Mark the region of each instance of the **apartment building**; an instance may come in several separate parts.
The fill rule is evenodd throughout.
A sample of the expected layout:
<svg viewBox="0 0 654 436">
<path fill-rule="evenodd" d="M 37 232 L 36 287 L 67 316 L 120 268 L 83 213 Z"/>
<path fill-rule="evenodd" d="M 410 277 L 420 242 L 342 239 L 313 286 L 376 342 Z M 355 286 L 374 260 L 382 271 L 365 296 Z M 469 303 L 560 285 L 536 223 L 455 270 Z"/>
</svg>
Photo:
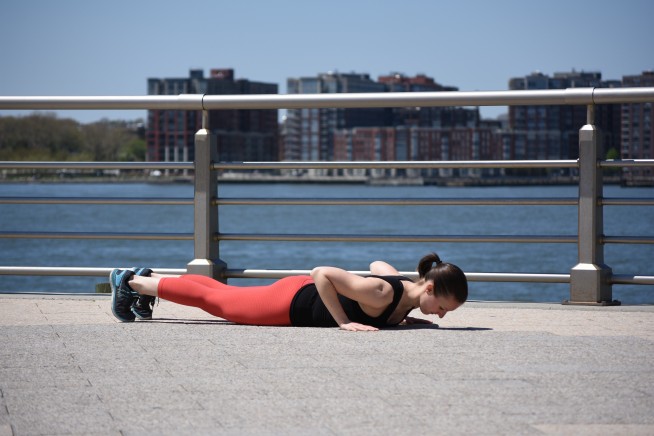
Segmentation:
<svg viewBox="0 0 654 436">
<path fill-rule="evenodd" d="M 654 155 L 654 138 L 652 126 L 652 103 L 621 104 L 621 144 L 620 155 L 622 159 L 652 159 Z M 646 71 L 639 75 L 623 76 L 622 81 L 622 87 L 654 87 L 654 71 Z M 623 168 L 623 175 L 627 182 L 647 178 L 651 181 L 654 176 L 654 170 L 650 167 L 643 168 Z"/>
<path fill-rule="evenodd" d="M 365 108 L 361 109 L 343 108 L 323 108 L 321 109 L 288 109 L 284 122 L 283 152 L 282 156 L 283 160 L 298 160 L 303 161 L 330 160 L 334 159 L 333 140 L 333 134 L 336 129 L 348 128 L 358 126 L 389 126 L 391 113 L 387 108 Z M 287 94 L 293 94 L 354 93 L 385 92 L 385 85 L 374 81 L 366 74 L 329 72 L 322 73 L 315 77 L 289 78 L 287 82 Z"/>
<path fill-rule="evenodd" d="M 334 134 L 334 160 L 353 161 L 361 160 L 380 161 L 394 160 L 405 161 L 488 160 L 495 160 L 502 152 L 502 136 L 494 126 L 483 125 L 475 127 L 450 127 L 446 128 L 407 126 L 385 127 L 361 127 L 336 130 Z M 494 169 L 479 170 L 475 169 L 417 169 L 398 172 L 377 170 L 368 172 L 373 176 L 392 176 L 402 174 L 417 177 L 438 177 L 467 176 L 474 177 L 498 175 L 502 172 Z"/>
<path fill-rule="evenodd" d="M 278 110 L 211 110 L 209 114 L 209 130 L 216 134 L 220 160 L 229 161 L 266 161 L 279 159 L 278 123 Z M 147 143 L 148 150 L 147 157 L 149 161 L 190 161 L 194 159 L 194 135 L 202 126 L 202 111 L 148 110 Z M 278 94 L 278 88 L 276 84 L 256 82 L 245 79 L 234 79 L 234 69 L 211 69 L 209 77 L 204 77 L 203 70 L 191 70 L 187 78 L 148 78 L 148 95 L 206 94 L 211 95 L 266 94 Z"/>
<path fill-rule="evenodd" d="M 411 140 L 410 135 L 416 136 L 414 128 L 429 129 L 449 129 L 455 127 L 473 129 L 479 124 L 480 118 L 478 109 L 430 107 L 412 107 L 408 108 L 334 109 L 305 109 L 289 110 L 283 125 L 283 157 L 288 160 L 422 160 L 416 140 Z M 409 77 L 396 73 L 381 77 L 375 82 L 366 74 L 354 74 L 327 73 L 316 76 L 288 80 L 288 93 L 385 92 L 433 92 L 456 91 L 457 88 L 440 85 L 431 78 L 424 75 Z"/>
<path fill-rule="evenodd" d="M 391 125 L 399 126 L 439 127 L 452 125 L 460 123 L 476 122 L 465 110 L 453 111 L 460 108 L 428 107 L 401 107 L 391 109 L 392 115 Z M 423 74 L 419 74 L 413 77 L 406 76 L 399 73 L 395 73 L 388 75 L 379 77 L 378 82 L 386 85 L 386 91 L 391 92 L 434 92 L 459 91 L 456 87 L 439 85 L 434 79 Z"/>
<path fill-rule="evenodd" d="M 548 106 L 509 106 L 509 128 L 520 138 L 525 137 L 527 146 L 519 151 L 511 150 L 507 154 L 526 159 L 575 159 L 579 157 L 578 148 L 579 129 L 587 122 L 587 106 L 552 105 Z M 556 73 L 551 77 L 539 72 L 523 77 L 512 78 L 509 82 L 509 90 L 532 90 L 561 89 L 581 87 L 620 87 L 620 81 L 603 81 L 599 72 L 573 72 Z M 601 130 L 605 155 L 612 148 L 619 149 L 619 105 L 601 105 L 596 108 L 596 124 Z M 515 143 L 510 148 L 516 148 Z"/>
</svg>

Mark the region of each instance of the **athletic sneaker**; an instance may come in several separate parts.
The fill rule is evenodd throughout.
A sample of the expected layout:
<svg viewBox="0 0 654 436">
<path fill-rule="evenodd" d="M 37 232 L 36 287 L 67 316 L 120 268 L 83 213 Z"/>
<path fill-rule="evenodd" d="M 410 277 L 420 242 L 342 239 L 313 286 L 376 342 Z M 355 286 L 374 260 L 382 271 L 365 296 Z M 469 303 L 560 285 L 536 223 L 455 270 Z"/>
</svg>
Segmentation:
<svg viewBox="0 0 654 436">
<path fill-rule="evenodd" d="M 131 306 L 131 311 L 135 316 L 137 318 L 141 320 L 151 320 L 152 318 L 153 310 L 156 299 L 157 298 L 152 296 L 146 295 L 139 295 L 133 302 Z M 151 276 L 152 270 L 148 268 L 133 268 L 135 275 L 142 276 Z"/>
<path fill-rule="evenodd" d="M 156 297 L 146 295 L 142 295 L 134 301 L 131 307 L 131 311 L 135 316 L 137 318 L 141 320 L 151 320 L 152 318 L 154 306 L 156 299 Z"/>
<path fill-rule="evenodd" d="M 127 283 L 130 278 L 134 275 L 134 271 L 115 269 L 111 271 L 109 278 L 112 291 L 112 312 L 116 318 L 123 322 L 134 322 L 135 316 L 130 309 L 134 299 L 139 295 L 131 289 Z"/>
</svg>

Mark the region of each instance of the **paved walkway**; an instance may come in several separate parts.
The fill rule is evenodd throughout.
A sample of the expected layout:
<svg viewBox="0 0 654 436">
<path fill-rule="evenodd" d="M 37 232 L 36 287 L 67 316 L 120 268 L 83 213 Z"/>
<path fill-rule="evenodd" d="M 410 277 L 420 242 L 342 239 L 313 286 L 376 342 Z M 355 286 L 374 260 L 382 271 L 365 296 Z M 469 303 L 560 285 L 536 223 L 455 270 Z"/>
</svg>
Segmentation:
<svg viewBox="0 0 654 436">
<path fill-rule="evenodd" d="M 162 302 L 155 310 L 155 322 L 118 323 L 111 315 L 109 297 L 31 297 L 0 295 L 0 435 L 122 434 L 315 435 L 508 434 L 654 435 L 654 306 L 586 308 L 538 304 L 470 303 L 439 321 L 440 327 L 401 328 L 372 333 L 351 333 L 332 329 L 235 326 L 193 309 Z"/>
</svg>

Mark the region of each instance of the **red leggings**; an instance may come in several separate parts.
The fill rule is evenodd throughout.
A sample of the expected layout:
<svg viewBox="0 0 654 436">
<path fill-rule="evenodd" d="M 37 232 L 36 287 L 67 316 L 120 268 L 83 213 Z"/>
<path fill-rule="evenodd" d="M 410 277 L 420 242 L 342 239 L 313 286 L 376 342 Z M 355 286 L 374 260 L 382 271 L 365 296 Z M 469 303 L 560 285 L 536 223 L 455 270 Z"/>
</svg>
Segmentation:
<svg viewBox="0 0 654 436">
<path fill-rule="evenodd" d="M 215 316 L 240 324 L 287 326 L 291 325 L 290 316 L 290 308 L 293 298 L 300 289 L 307 284 L 313 283 L 313 279 L 309 276 L 294 276 L 283 278 L 269 285 L 261 286 L 238 287 L 227 285 L 205 276 L 195 275 L 184 275 L 178 278 L 167 277 L 161 279 L 158 285 L 158 294 L 160 298 L 184 305 L 197 307 Z"/>
</svg>

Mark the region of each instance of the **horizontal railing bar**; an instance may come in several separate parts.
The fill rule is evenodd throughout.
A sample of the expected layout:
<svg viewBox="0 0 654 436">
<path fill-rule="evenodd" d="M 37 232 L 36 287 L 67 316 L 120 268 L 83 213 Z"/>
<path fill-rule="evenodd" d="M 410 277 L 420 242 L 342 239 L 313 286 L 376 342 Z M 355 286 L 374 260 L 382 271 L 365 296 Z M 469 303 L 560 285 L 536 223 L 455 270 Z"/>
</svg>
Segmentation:
<svg viewBox="0 0 654 436">
<path fill-rule="evenodd" d="M 578 160 L 501 160 L 499 161 L 354 161 L 342 161 L 328 162 L 320 161 L 298 162 L 293 161 L 271 162 L 235 162 L 217 163 L 212 165 L 213 169 L 218 170 L 289 169 L 366 169 L 423 168 L 427 169 L 432 168 L 578 168 Z"/>
<path fill-rule="evenodd" d="M 481 273 L 467 272 L 465 274 L 469 281 L 482 282 L 528 282 L 551 283 L 570 283 L 570 274 L 517 273 Z M 227 269 L 224 275 L 227 278 L 264 278 L 277 279 L 297 275 L 309 275 L 312 270 L 274 270 L 252 269 Z M 414 279 L 418 279 L 417 273 L 413 272 L 400 272 L 401 275 Z M 350 271 L 351 273 L 362 276 L 371 275 L 370 271 Z"/>
<path fill-rule="evenodd" d="M 0 266 L 0 275 L 33 276 L 31 275 L 48 276 L 88 276 L 107 277 L 114 268 L 110 267 L 53 267 L 31 266 Z M 186 273 L 187 269 L 161 268 L 152 268 L 153 272 L 160 274 L 182 275 Z"/>
<path fill-rule="evenodd" d="M 639 87 L 635 88 L 573 88 L 553 90 L 464 91 L 440 92 L 394 92 L 370 93 L 301 94 L 222 95 L 183 94 L 176 96 L 149 95 L 145 96 L 6 96 L 0 97 L 0 109 L 42 110 L 47 109 L 155 109 L 166 110 L 268 109 L 323 108 L 392 107 L 465 106 L 556 105 L 577 105 L 654 102 L 654 87 Z"/>
<path fill-rule="evenodd" d="M 95 198 L 87 197 L 6 197 L 0 197 L 0 204 L 64 204 L 87 205 L 193 205 L 193 199 L 173 198 L 105 198 L 99 197 Z"/>
<path fill-rule="evenodd" d="M 654 244 L 654 237 L 644 236 L 605 236 L 601 238 L 601 242 L 605 244 Z"/>
<path fill-rule="evenodd" d="M 594 88 L 593 101 L 596 104 L 612 104 L 624 102 L 635 103 L 645 103 L 653 101 L 651 91 L 654 88 L 638 87 L 631 88 Z"/>
<path fill-rule="evenodd" d="M 626 284 L 649 285 L 654 285 L 654 276 L 634 275 L 613 274 L 608 280 L 613 284 Z"/>
<path fill-rule="evenodd" d="M 436 198 L 432 199 L 422 198 L 219 198 L 214 200 L 214 204 L 219 206 L 248 205 L 266 206 L 271 205 L 331 205 L 366 206 L 376 205 L 393 206 L 438 206 L 461 205 L 471 206 L 480 205 L 488 206 L 541 205 L 577 205 L 579 201 L 575 198 L 468 198 L 464 199 L 456 198 Z"/>
<path fill-rule="evenodd" d="M 602 168 L 629 167 L 647 167 L 654 166 L 654 159 L 634 159 L 632 160 L 603 160 L 599 162 L 599 166 Z"/>
<path fill-rule="evenodd" d="M 189 169 L 194 169 L 194 164 L 191 162 L 70 162 L 66 161 L 54 162 L 24 161 L 0 161 L 0 169 L 48 169 L 52 170 L 59 169 L 75 169 L 79 170 L 86 169 L 128 169 L 132 170 L 137 169 L 174 169 L 178 170 Z"/>
<path fill-rule="evenodd" d="M 535 273 L 465 273 L 468 280 L 476 282 L 502 282 L 539 283 L 570 283 L 570 274 L 557 274 Z"/>
<path fill-rule="evenodd" d="M 211 166 L 216 170 L 277 169 L 352 169 L 435 168 L 578 168 L 578 160 L 510 160 L 488 161 L 390 161 L 326 162 L 295 162 L 291 161 L 269 162 L 234 162 L 216 163 Z M 57 162 L 25 161 L 0 161 L 0 169 L 48 169 L 52 170 L 61 169 L 95 170 L 100 169 L 158 169 L 193 170 L 195 165 L 191 162 L 79 162 L 61 161 Z M 626 167 L 645 167 L 654 166 L 654 159 L 640 159 L 638 160 L 616 160 L 600 161 L 599 166 L 603 168 Z"/>
<path fill-rule="evenodd" d="M 235 162 L 217 163 L 213 165 L 213 169 L 222 170 L 267 169 L 335 169 L 398 168 L 574 168 L 578 167 L 578 160 L 501 160 L 499 161 L 379 161 L 339 162 L 294 162 L 290 161 L 272 162 Z M 194 164 L 190 162 L 75 162 L 63 161 L 59 162 L 21 161 L 0 161 L 0 169 L 131 169 L 194 169 Z M 654 166 L 654 159 L 641 159 L 639 160 L 618 160 L 600 161 L 599 165 L 604 168 L 623 167 L 645 167 Z"/>
<path fill-rule="evenodd" d="M 642 206 L 654 206 L 654 198 L 603 198 L 599 200 L 602 205 L 611 206 L 631 206 L 635 205 Z"/>
<path fill-rule="evenodd" d="M 442 106 L 493 106 L 516 105 L 547 105 L 564 104 L 587 105 L 593 103 L 593 88 L 571 88 L 559 90 L 480 91 L 470 92 L 461 91 L 445 92 L 401 92 L 308 94 L 258 95 L 230 96 L 204 95 L 203 104 L 205 109 L 288 109 L 311 108 L 352 108 L 375 107 L 419 107 Z M 649 92 L 645 91 L 641 94 L 628 96 L 633 100 L 642 98 L 654 100 L 654 88 Z"/>
<path fill-rule="evenodd" d="M 0 232 L 0 239 L 98 239 L 107 240 L 111 239 L 120 240 L 193 240 L 193 233 L 124 233 L 102 232 Z"/>
<path fill-rule="evenodd" d="M 223 272 L 224 278 L 242 278 L 265 279 L 278 279 L 291 276 L 304 275 L 310 275 L 312 270 L 276 270 L 254 269 L 228 269 Z M 364 272 L 356 271 L 348 271 L 354 274 L 361 275 L 365 275 Z M 368 276 L 371 272 L 367 272 Z"/>
<path fill-rule="evenodd" d="M 213 201 L 213 205 L 349 205 L 353 206 L 380 205 L 398 206 L 407 205 L 430 205 L 434 206 L 453 205 L 486 205 L 510 206 L 515 205 L 577 205 L 579 201 L 575 198 L 542 197 L 544 198 L 475 198 L 459 199 L 441 198 L 437 199 L 411 198 L 283 198 L 218 198 Z M 69 204 L 88 205 L 92 204 L 105 205 L 193 205 L 193 199 L 187 198 L 129 198 L 55 197 L 0 197 L 0 204 Z M 610 206 L 654 206 L 654 198 L 604 198 L 599 200 L 601 205 Z"/>
<path fill-rule="evenodd" d="M 254 234 L 220 233 L 215 236 L 215 240 L 222 241 L 256 241 L 315 242 L 420 242 L 485 243 L 493 242 L 504 243 L 577 243 L 577 236 L 558 235 L 544 236 L 514 235 L 391 235 L 383 235 L 307 234 Z"/>
<path fill-rule="evenodd" d="M 99 109 L 120 110 L 133 109 L 138 110 L 142 109 L 181 110 L 202 110 L 203 94 L 182 94 L 178 95 L 158 95 L 136 96 L 22 96 L 0 97 L 0 109 L 35 109 L 39 110 L 46 109 L 82 109 Z"/>
<path fill-rule="evenodd" d="M 475 236 L 467 235 L 427 236 L 405 235 L 332 235 L 310 234 L 305 235 L 289 234 L 231 234 L 221 233 L 216 236 L 215 240 L 246 241 L 250 240 L 271 241 L 340 241 L 363 242 L 506 242 L 529 243 L 543 242 L 560 243 L 577 243 L 577 236 L 555 235 L 550 236 L 502 235 L 483 235 Z M 115 233 L 80 232 L 0 232 L 0 239 L 123 239 L 146 240 L 193 240 L 193 234 L 183 233 L 129 233 L 125 234 Z M 642 236 L 603 236 L 601 242 L 605 244 L 654 244 L 654 237 Z"/>
<path fill-rule="evenodd" d="M 32 266 L 0 266 L 0 275 L 31 276 L 70 276 L 107 277 L 114 267 L 54 267 Z M 550 283 L 568 283 L 570 279 L 570 274 L 514 273 L 479 273 L 469 272 L 465 274 L 469 281 L 480 282 L 527 282 Z M 251 269 L 229 269 L 224 272 L 224 278 L 262 278 L 277 279 L 294 275 L 309 275 L 312 270 L 273 270 Z M 612 284 L 625 284 L 648 285 L 654 284 L 654 276 L 615 274 L 609 279 Z M 160 274 L 181 275 L 187 273 L 187 269 L 165 268 L 152 268 L 154 272 Z M 400 272 L 400 274 L 417 280 L 417 272 Z M 349 271 L 362 276 L 369 275 L 370 271 Z"/>
</svg>

